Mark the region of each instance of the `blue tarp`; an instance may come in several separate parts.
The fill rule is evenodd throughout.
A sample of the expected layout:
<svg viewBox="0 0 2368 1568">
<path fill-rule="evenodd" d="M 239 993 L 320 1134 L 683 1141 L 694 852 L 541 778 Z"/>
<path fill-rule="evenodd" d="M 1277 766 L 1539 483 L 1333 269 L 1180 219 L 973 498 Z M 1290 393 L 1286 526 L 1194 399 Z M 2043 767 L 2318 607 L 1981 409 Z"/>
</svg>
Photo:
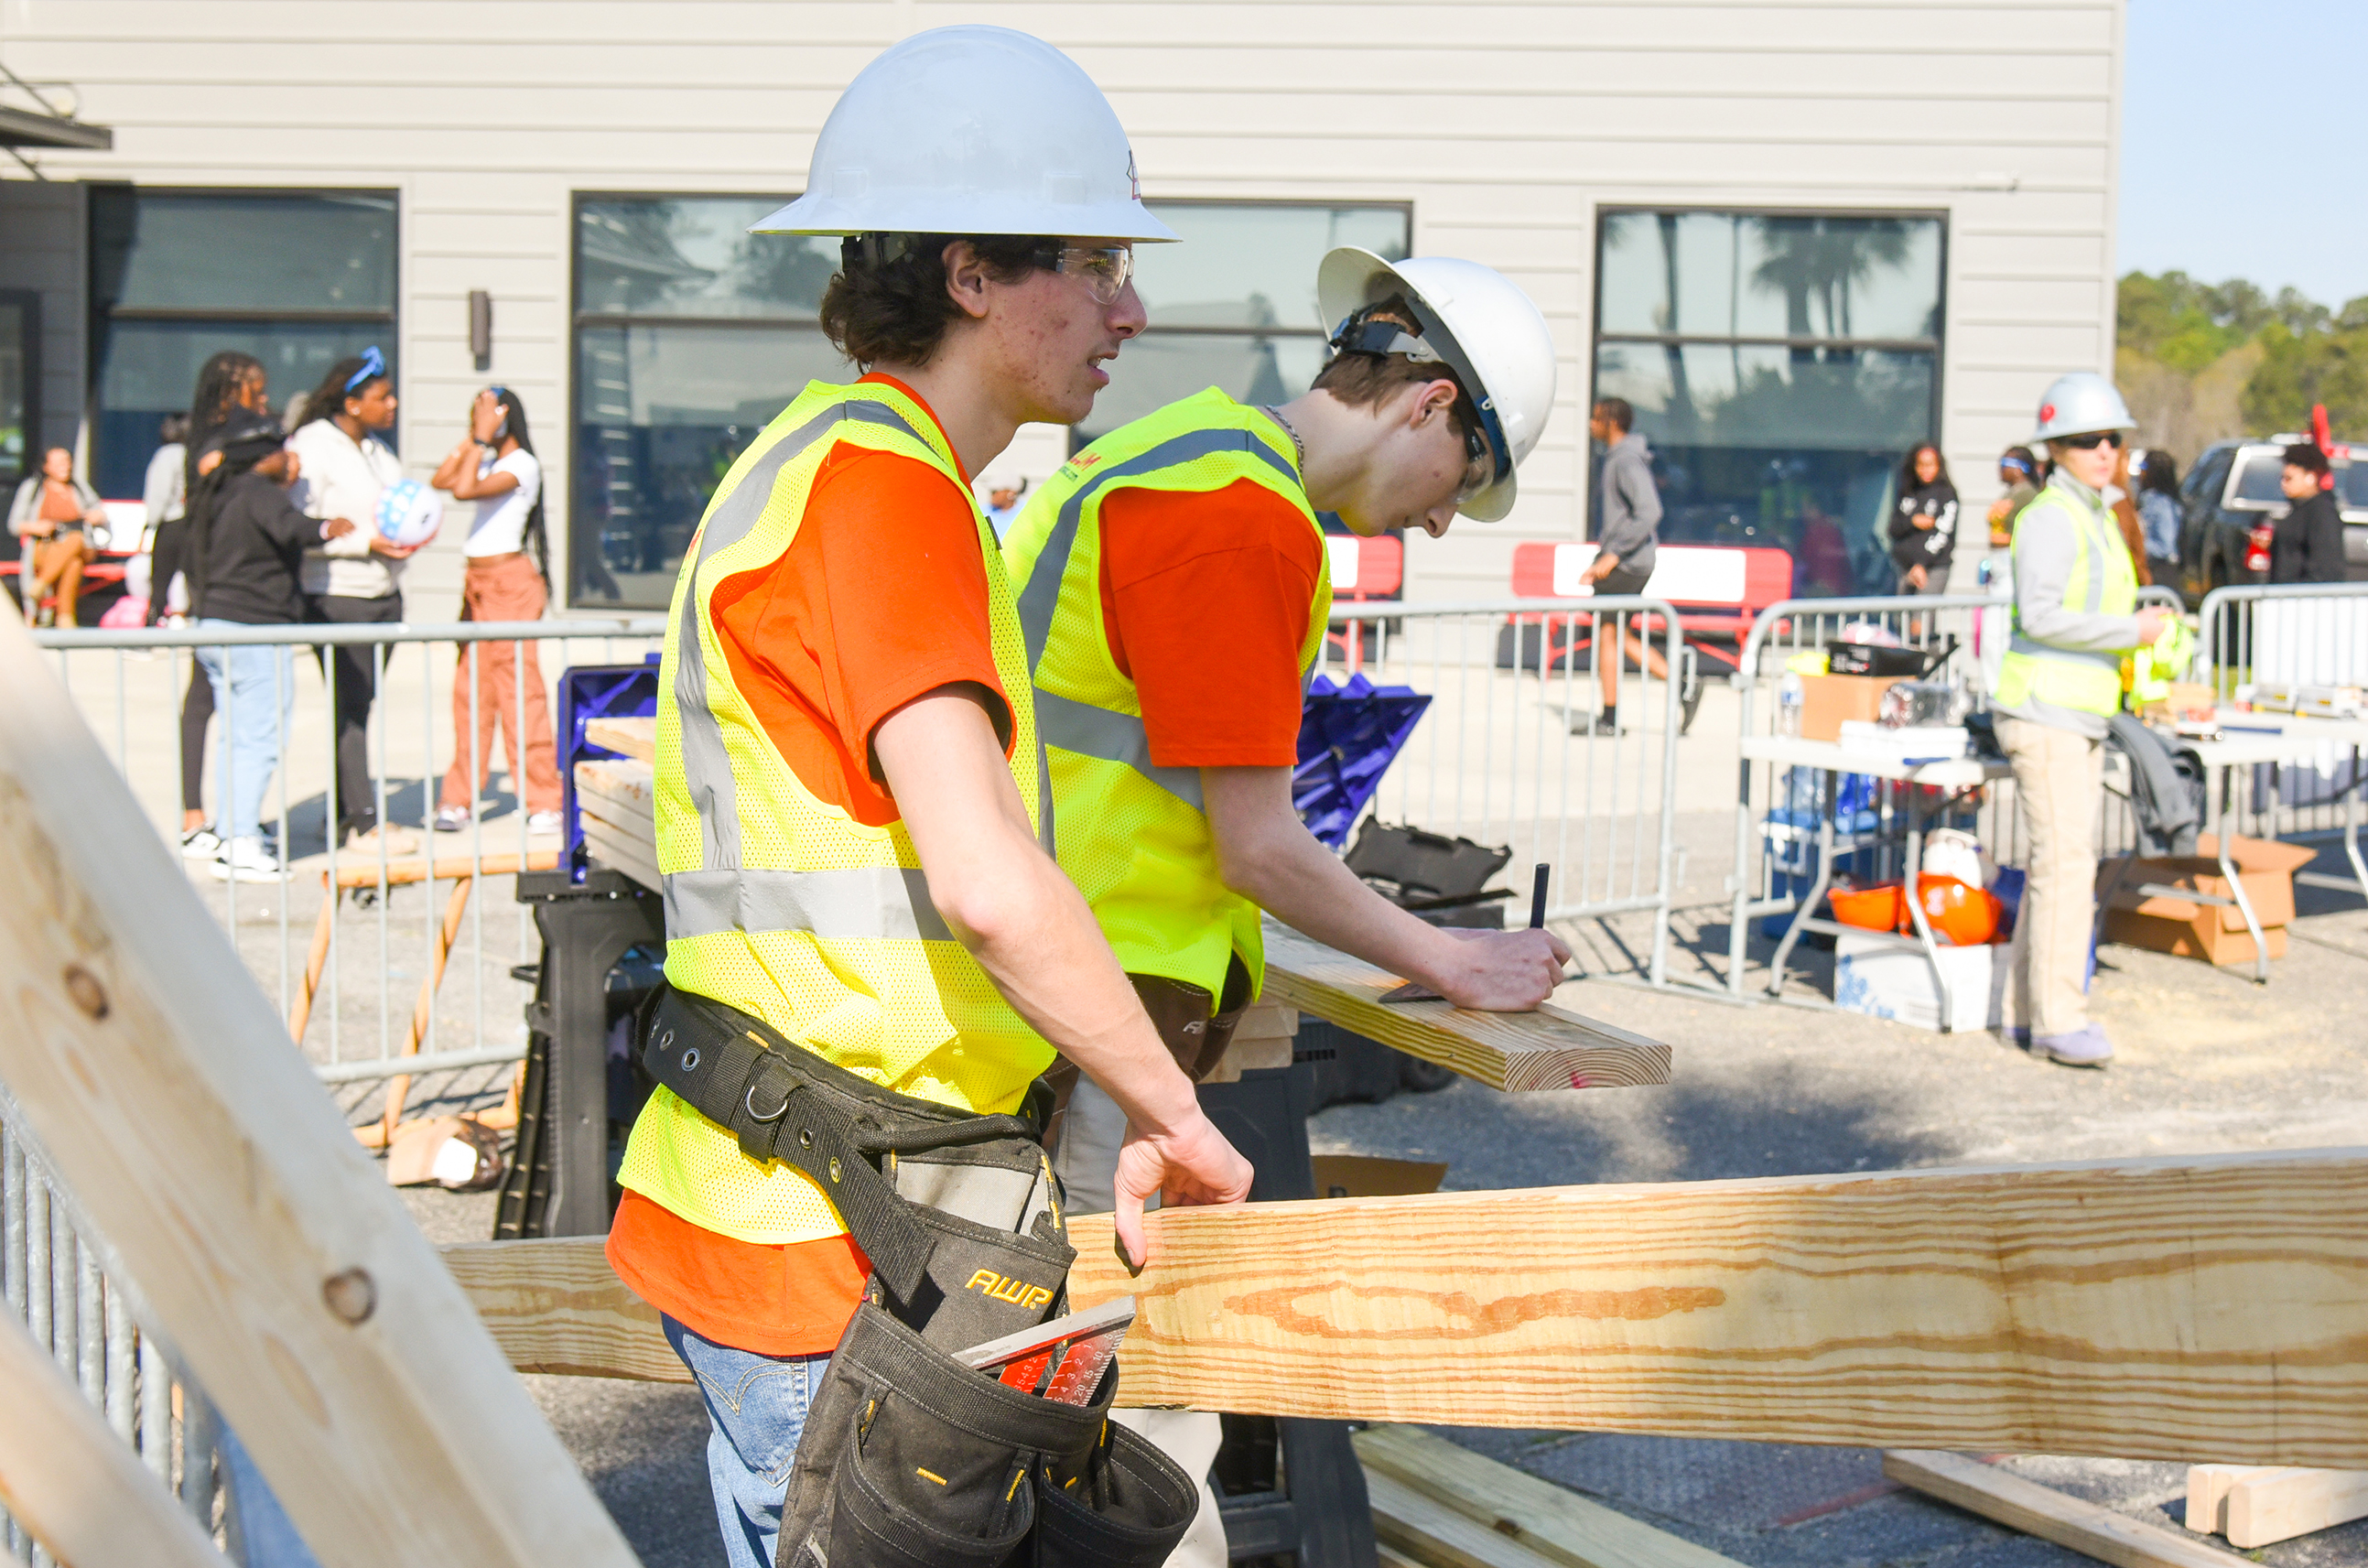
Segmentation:
<svg viewBox="0 0 2368 1568">
<path fill-rule="evenodd" d="M 1311 683 L 1304 698 L 1293 780 L 1293 805 L 1311 832 L 1336 851 L 1344 849 L 1349 831 L 1377 790 L 1383 776 L 1406 742 L 1432 699 L 1406 687 L 1377 687 L 1360 673 L 1341 686 L 1320 675 Z"/>
</svg>

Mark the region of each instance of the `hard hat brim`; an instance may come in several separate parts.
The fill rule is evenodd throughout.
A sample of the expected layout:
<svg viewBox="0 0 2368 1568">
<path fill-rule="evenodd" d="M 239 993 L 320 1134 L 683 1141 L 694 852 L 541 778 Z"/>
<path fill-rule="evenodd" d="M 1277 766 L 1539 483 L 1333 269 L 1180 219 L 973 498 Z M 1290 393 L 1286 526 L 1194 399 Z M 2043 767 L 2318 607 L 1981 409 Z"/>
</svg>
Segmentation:
<svg viewBox="0 0 2368 1568">
<path fill-rule="evenodd" d="M 1173 243 L 1181 237 L 1137 201 L 1067 204 L 1032 204 L 1017 210 L 1009 203 L 983 199 L 967 210 L 962 204 L 949 204 L 941 193 L 916 193 L 907 200 L 870 195 L 859 205 L 816 193 L 799 198 L 749 226 L 747 233 L 845 236 L 865 233 L 924 233 L 1115 239 L 1134 243 Z"/>
</svg>

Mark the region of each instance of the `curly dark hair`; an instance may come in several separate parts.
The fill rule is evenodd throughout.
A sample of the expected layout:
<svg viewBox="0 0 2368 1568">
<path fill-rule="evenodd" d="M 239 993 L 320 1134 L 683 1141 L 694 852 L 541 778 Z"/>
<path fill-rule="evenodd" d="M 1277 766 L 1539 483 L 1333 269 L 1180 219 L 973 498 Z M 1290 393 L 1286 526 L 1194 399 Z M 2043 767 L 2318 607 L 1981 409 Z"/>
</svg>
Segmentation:
<svg viewBox="0 0 2368 1568">
<path fill-rule="evenodd" d="M 842 246 L 842 266 L 826 287 L 819 310 L 820 324 L 828 338 L 847 358 L 866 369 L 877 363 L 924 365 L 935 355 L 949 327 L 964 314 L 947 290 L 946 250 L 959 241 L 966 241 L 999 281 L 1016 281 L 1035 265 L 1035 257 L 1052 242 L 1039 236 L 929 234 L 850 236 Z"/>
</svg>

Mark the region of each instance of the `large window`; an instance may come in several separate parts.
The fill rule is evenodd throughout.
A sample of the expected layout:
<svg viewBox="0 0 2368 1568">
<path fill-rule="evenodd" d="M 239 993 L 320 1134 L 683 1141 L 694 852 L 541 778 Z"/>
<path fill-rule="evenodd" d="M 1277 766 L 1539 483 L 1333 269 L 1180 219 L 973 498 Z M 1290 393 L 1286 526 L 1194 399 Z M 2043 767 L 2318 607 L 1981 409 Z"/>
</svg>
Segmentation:
<svg viewBox="0 0 2368 1568">
<path fill-rule="evenodd" d="M 746 233 L 747 226 L 780 207 L 785 197 L 654 197 L 587 195 L 577 198 L 575 221 L 575 432 L 571 543 L 575 603 L 664 609 L 687 546 L 717 484 L 739 453 L 810 379 L 838 379 L 848 369 L 818 327 L 820 296 L 837 265 L 837 240 Z"/>
<path fill-rule="evenodd" d="M 1795 557 L 1795 592 L 1811 596 L 1893 591 L 1884 528 L 1894 475 L 1906 454 L 1938 430 L 1944 227 L 1938 216 L 1613 210 L 1600 222 L 1594 396 L 1627 399 L 1652 449 L 1665 502 L 1663 540 L 1783 547 Z"/>
<path fill-rule="evenodd" d="M 0 493 L 9 494 L 38 464 L 38 445 L 40 439 L 40 300 L 32 290 L 0 290 Z"/>
<path fill-rule="evenodd" d="M 1073 433 L 1075 446 L 1213 384 L 1242 402 L 1273 404 L 1304 392 L 1319 368 L 1331 324 L 1322 321 L 1315 290 L 1318 266 L 1326 252 L 1341 245 L 1360 245 L 1395 261 L 1409 252 L 1410 213 L 1405 206 L 1354 206 L 1273 203 L 1152 202 L 1152 210 L 1180 235 L 1182 244 L 1144 244 L 1135 247 L 1137 288 L 1150 319 L 1146 333 L 1125 346 L 1089 418 Z"/>
<path fill-rule="evenodd" d="M 93 384 L 97 402 L 91 471 L 97 488 L 109 498 L 136 498 L 165 415 L 188 411 L 199 369 L 211 354 L 227 349 L 253 354 L 266 368 L 274 408 L 313 388 L 335 360 L 376 343 L 393 364 L 397 347 L 397 201 L 390 191 L 191 191 L 103 186 L 91 191 Z"/>
</svg>

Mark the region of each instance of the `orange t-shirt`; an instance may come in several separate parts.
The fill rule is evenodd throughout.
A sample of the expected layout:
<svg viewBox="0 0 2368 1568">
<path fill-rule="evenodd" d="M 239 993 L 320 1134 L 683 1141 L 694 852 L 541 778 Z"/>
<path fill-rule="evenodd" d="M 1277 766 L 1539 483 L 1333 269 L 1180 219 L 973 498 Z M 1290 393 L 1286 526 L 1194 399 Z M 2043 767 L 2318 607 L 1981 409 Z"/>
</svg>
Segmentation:
<svg viewBox="0 0 2368 1568">
<path fill-rule="evenodd" d="M 1325 548 L 1302 512 L 1252 480 L 1240 480 L 1216 492 L 1178 493 L 1131 487 L 1109 495 L 1100 506 L 1100 590 L 1104 620 L 1116 664 L 1136 684 L 1153 763 L 1161 767 L 1292 767 L 1304 705 L 1300 660 Z"/>
<path fill-rule="evenodd" d="M 992 697 L 991 714 L 1008 751 L 1014 726 L 992 650 L 986 572 L 971 500 L 939 470 L 902 456 L 841 444 L 819 466 L 795 540 L 771 565 L 719 582 L 708 603 L 737 689 L 750 703 L 771 741 L 808 790 L 871 826 L 896 821 L 899 812 L 878 777 L 871 745 L 875 726 L 903 704 L 947 684 L 973 682 Z M 621 1278 L 644 1300 L 706 1338 L 768 1356 L 808 1355 L 834 1348 L 860 1298 L 870 1264 L 848 1235 L 786 1245 L 749 1244 L 698 1227 L 640 1194 L 627 1191 L 611 1228 L 607 1255 Z M 914 396 L 887 376 L 867 376 Z"/>
</svg>

